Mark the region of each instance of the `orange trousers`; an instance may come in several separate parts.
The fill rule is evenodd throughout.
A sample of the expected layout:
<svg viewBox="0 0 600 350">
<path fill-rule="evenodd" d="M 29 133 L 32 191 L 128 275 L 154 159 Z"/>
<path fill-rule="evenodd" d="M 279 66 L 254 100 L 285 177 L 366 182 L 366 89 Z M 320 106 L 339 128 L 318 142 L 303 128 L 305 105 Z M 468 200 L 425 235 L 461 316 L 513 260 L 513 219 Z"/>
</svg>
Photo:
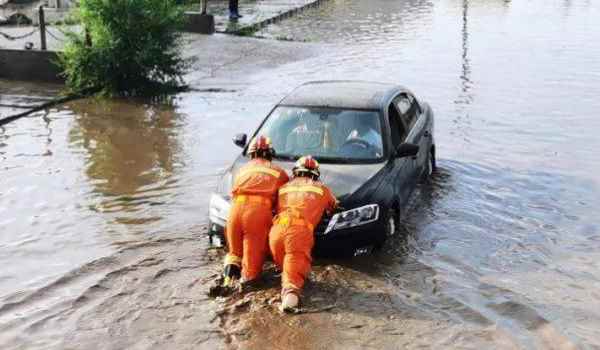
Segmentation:
<svg viewBox="0 0 600 350">
<path fill-rule="evenodd" d="M 283 291 L 290 290 L 300 292 L 311 269 L 312 257 L 312 250 L 314 243 L 313 230 L 306 226 L 302 225 L 283 225 L 275 223 L 271 229 L 269 236 L 269 244 L 273 260 L 282 272 L 282 287 Z"/>
<path fill-rule="evenodd" d="M 225 264 L 241 265 L 242 277 L 246 280 L 252 280 L 258 277 L 261 273 L 267 252 L 268 242 L 268 236 L 272 223 L 272 209 L 269 203 L 260 203 L 252 202 L 240 203 L 234 201 L 227 224 L 226 232 L 226 236 L 228 248 L 228 253 L 225 259 Z"/>
</svg>

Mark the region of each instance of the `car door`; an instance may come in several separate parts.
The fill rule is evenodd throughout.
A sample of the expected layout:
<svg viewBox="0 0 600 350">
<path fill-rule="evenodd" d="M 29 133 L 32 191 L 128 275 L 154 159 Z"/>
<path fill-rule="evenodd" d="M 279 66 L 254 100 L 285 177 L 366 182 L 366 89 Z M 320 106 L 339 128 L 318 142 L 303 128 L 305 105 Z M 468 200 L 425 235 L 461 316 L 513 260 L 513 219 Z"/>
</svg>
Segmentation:
<svg viewBox="0 0 600 350">
<path fill-rule="evenodd" d="M 431 148 L 431 144 L 432 142 L 430 122 L 425 112 L 415 97 L 413 95 L 413 104 L 415 119 L 415 123 L 411 131 L 414 133 L 419 145 L 419 152 L 416 161 L 417 175 L 421 175 L 426 170 L 428 158 L 428 154 Z"/>
<path fill-rule="evenodd" d="M 411 192 L 411 186 L 410 182 L 411 178 L 413 162 L 410 157 L 398 158 L 394 156 L 396 148 L 405 141 L 407 135 L 406 128 L 403 122 L 395 104 L 392 102 L 387 106 L 387 111 L 391 137 L 392 154 L 391 162 L 393 167 L 390 181 L 394 189 L 396 199 L 402 207 L 407 201 Z"/>
<path fill-rule="evenodd" d="M 405 142 L 412 143 L 420 146 L 419 148 L 419 152 L 416 157 L 411 158 L 411 184 L 414 188 L 420 175 L 424 168 L 426 152 L 425 141 L 423 135 L 423 124 L 424 118 L 421 118 L 421 113 L 420 108 L 413 95 L 407 92 L 403 92 L 394 101 L 403 122 L 407 131 L 407 136 Z"/>
</svg>

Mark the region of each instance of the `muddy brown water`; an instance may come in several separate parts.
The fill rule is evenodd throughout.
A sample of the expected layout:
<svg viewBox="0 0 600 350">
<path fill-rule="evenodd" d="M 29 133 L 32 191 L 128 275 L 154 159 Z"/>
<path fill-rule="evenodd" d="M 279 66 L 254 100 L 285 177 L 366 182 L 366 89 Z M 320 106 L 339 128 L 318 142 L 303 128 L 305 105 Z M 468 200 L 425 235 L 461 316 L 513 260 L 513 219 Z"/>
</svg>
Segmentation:
<svg viewBox="0 0 600 350">
<path fill-rule="evenodd" d="M 216 59 L 208 68 L 200 66 L 187 78 L 197 90 L 160 101 L 79 101 L 6 125 L 0 135 L 0 346 L 11 349 L 48 348 L 374 348 L 600 348 L 600 218 L 600 160 L 599 156 L 600 62 L 599 4 L 592 1 L 435 1 L 333 0 L 320 8 L 263 30 L 260 35 L 310 41 L 304 44 L 219 36 L 203 44 L 239 52 L 234 58 L 213 49 Z M 276 275 L 269 271 L 265 289 L 227 301 L 206 298 L 207 285 L 219 269 L 220 253 L 208 248 L 204 237 L 208 196 L 222 171 L 238 152 L 229 139 L 237 132 L 250 132 L 278 99 L 298 84 L 313 79 L 362 79 L 401 82 L 434 107 L 440 171 L 429 184 L 421 185 L 404 214 L 403 236 L 389 242 L 381 253 L 348 261 L 318 260 L 306 291 L 306 304 L 317 312 L 289 317 L 276 313 Z M 26 90 L 3 82 L 1 104 L 27 103 Z"/>
</svg>

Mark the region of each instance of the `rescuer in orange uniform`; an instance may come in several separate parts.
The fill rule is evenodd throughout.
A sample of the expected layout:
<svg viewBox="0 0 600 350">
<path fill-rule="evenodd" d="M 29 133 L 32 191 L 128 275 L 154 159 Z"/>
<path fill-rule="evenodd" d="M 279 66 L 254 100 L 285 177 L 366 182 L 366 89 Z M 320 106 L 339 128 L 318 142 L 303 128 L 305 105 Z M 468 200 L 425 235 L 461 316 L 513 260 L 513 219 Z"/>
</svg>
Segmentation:
<svg viewBox="0 0 600 350">
<path fill-rule="evenodd" d="M 318 162 L 310 156 L 300 157 L 293 169 L 294 179 L 279 189 L 277 211 L 269 236 L 269 245 L 274 261 L 282 271 L 282 311 L 291 311 L 298 306 L 300 294 L 307 276 L 311 269 L 312 256 L 311 255 L 314 244 L 314 228 L 320 221 L 325 212 L 332 213 L 336 206 L 337 202 L 330 189 L 319 181 L 320 174 Z"/>
<path fill-rule="evenodd" d="M 278 189 L 290 180 L 285 171 L 270 162 L 275 152 L 268 137 L 259 136 L 252 140 L 248 150 L 251 160 L 238 171 L 232 190 L 232 205 L 225 232 L 228 248 L 228 253 L 225 258 L 224 279 L 224 286 L 230 286 L 234 280 L 242 277 L 242 282 L 250 282 L 255 280 L 260 276 L 268 247 L 268 234 L 272 224 L 274 207 Z"/>
</svg>

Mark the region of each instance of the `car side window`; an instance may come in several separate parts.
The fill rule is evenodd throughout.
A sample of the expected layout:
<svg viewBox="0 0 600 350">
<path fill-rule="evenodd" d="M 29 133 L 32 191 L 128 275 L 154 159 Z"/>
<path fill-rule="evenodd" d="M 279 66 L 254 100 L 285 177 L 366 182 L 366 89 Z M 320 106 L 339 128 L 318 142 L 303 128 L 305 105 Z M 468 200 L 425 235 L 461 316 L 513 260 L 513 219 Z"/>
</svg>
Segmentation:
<svg viewBox="0 0 600 350">
<path fill-rule="evenodd" d="M 406 139 L 407 133 L 398 111 L 394 103 L 391 103 L 388 108 L 388 114 L 391 134 L 392 140 L 392 145 L 394 150 Z"/>
<path fill-rule="evenodd" d="M 402 93 L 394 100 L 394 104 L 397 108 L 405 124 L 408 128 L 410 131 L 418 118 L 420 108 L 414 97 L 406 93 Z"/>
</svg>

